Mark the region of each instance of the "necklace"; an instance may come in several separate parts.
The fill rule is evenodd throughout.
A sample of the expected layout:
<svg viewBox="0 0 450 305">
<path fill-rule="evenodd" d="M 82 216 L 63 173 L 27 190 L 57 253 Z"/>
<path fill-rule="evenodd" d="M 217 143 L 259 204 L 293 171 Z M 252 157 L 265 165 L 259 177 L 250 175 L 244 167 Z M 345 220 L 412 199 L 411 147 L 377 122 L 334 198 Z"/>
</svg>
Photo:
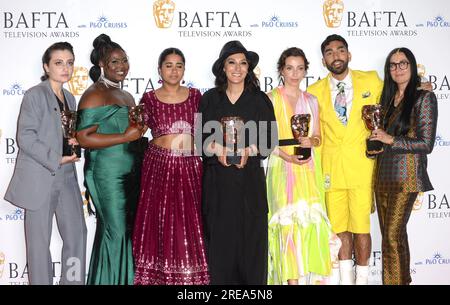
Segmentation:
<svg viewBox="0 0 450 305">
<path fill-rule="evenodd" d="M 110 86 L 116 88 L 120 89 L 121 87 L 120 82 L 117 82 L 117 83 L 110 80 L 109 80 L 102 75 L 100 75 L 99 81 L 105 84 L 105 85 L 108 89 Z"/>
</svg>

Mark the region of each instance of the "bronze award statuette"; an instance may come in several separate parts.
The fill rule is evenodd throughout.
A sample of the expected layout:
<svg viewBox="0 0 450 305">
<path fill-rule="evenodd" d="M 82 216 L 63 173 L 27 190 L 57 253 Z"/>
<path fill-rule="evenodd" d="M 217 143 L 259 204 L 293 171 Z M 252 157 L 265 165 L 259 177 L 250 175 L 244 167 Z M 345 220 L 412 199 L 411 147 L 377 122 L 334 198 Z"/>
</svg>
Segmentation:
<svg viewBox="0 0 450 305">
<path fill-rule="evenodd" d="M 227 164 L 240 164 L 241 160 L 241 156 L 238 152 L 238 145 L 242 138 L 241 133 L 243 130 L 244 125 L 244 121 L 241 117 L 235 116 L 231 116 L 227 117 L 223 117 L 221 120 L 223 136 L 224 145 L 232 151 L 228 152 L 226 159 Z"/>
<path fill-rule="evenodd" d="M 362 108 L 362 118 L 367 128 L 371 131 L 375 130 L 380 129 L 383 123 L 383 110 L 381 105 L 376 104 L 374 105 L 364 105 Z M 375 140 L 372 141 L 368 139 L 366 141 L 367 152 L 371 152 L 378 153 L 383 151 L 383 144 L 381 141 Z"/>
<path fill-rule="evenodd" d="M 144 115 L 143 117 L 144 110 L 144 106 L 143 104 L 139 104 L 139 105 L 131 107 L 129 110 L 129 119 L 130 123 L 143 126 L 144 124 Z"/>
<path fill-rule="evenodd" d="M 311 114 L 296 114 L 291 117 L 291 127 L 294 138 L 298 141 L 300 137 L 307 137 L 309 132 L 309 123 L 311 118 Z M 299 160 L 303 160 L 308 159 L 311 155 L 311 148 L 306 148 L 298 146 L 294 146 L 294 154 L 297 155 Z"/>
<path fill-rule="evenodd" d="M 128 113 L 129 119 L 129 124 L 131 125 L 138 126 L 143 128 L 145 124 L 144 119 L 144 104 L 139 104 L 130 108 Z M 130 142 L 129 146 L 129 150 L 134 153 L 142 160 L 145 152 L 148 147 L 149 138 L 144 137 L 144 131 L 142 131 L 141 138 L 134 141 Z M 141 162 L 143 161 L 138 161 Z"/>
<path fill-rule="evenodd" d="M 69 110 L 65 110 L 61 112 L 61 119 L 63 135 L 63 156 L 70 156 L 75 153 L 79 159 L 81 156 L 81 147 L 78 145 L 72 145 L 68 144 L 68 140 L 75 137 L 76 131 L 77 115 L 76 111 Z"/>
</svg>

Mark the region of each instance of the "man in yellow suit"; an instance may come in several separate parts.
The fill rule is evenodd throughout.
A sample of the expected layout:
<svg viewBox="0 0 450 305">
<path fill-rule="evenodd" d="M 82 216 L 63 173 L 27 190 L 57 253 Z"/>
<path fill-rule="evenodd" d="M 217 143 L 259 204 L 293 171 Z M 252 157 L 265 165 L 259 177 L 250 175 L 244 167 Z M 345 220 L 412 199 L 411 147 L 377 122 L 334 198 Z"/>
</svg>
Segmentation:
<svg viewBox="0 0 450 305">
<path fill-rule="evenodd" d="M 353 251 L 356 259 L 356 284 L 367 284 L 369 269 L 368 265 L 371 251 L 370 222 L 370 217 L 373 200 L 372 175 L 375 161 L 366 156 L 366 139 L 371 134 L 366 128 L 362 119 L 362 106 L 378 103 L 383 84 L 376 72 L 371 70 L 367 72 L 348 69 L 351 57 L 346 40 L 340 36 L 335 34 L 327 37 L 321 46 L 323 64 L 330 72 L 327 77 L 316 82 L 308 88 L 308 92 L 318 97 L 323 142 L 322 149 L 322 163 L 328 215 L 334 232 L 338 235 L 342 242 L 339 257 L 340 284 L 355 284 L 352 255 Z"/>
</svg>

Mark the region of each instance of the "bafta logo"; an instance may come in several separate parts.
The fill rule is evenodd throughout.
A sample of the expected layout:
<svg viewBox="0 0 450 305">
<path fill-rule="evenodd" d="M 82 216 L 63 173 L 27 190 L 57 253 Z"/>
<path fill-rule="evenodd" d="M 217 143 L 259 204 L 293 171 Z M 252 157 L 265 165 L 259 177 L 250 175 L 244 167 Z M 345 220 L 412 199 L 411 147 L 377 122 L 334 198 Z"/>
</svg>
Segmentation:
<svg viewBox="0 0 450 305">
<path fill-rule="evenodd" d="M 310 128 L 309 124 L 311 119 L 311 114 L 296 114 L 291 117 L 291 128 L 294 138 L 299 142 L 301 137 L 307 137 L 309 133 L 309 128 Z M 311 148 L 307 148 L 299 146 L 294 146 L 294 155 L 296 155 L 299 160 L 304 160 L 308 159 L 311 155 Z"/>
<path fill-rule="evenodd" d="M 74 67 L 74 71 L 72 77 L 69 81 L 68 83 L 69 87 L 69 91 L 75 96 L 78 95 L 82 95 L 84 91 L 85 91 L 88 85 L 88 69 L 84 67 L 79 66 L 75 66 L 77 67 Z"/>
<path fill-rule="evenodd" d="M 174 2 L 170 0 L 158 0 L 154 2 L 153 7 L 153 13 L 155 21 L 156 24 L 158 28 L 169 28 L 171 25 L 173 20 L 175 8 L 175 2 Z"/>
<path fill-rule="evenodd" d="M 2 276 L 4 271 L 5 261 L 5 256 L 3 252 L 0 252 L 0 279 Z"/>
<path fill-rule="evenodd" d="M 424 193 L 423 192 L 419 192 L 417 197 L 413 205 L 413 210 L 420 210 L 422 206 L 424 197 Z"/>
<path fill-rule="evenodd" d="M 342 0 L 326 0 L 323 5 L 323 15 L 326 25 L 331 28 L 335 28 L 340 26 L 343 14 L 344 6 L 344 4 Z"/>
<path fill-rule="evenodd" d="M 426 72 L 426 69 L 424 65 L 422 64 L 417 64 L 418 77 L 419 76 L 421 80 L 421 82 L 428 82 L 428 80 L 425 76 Z"/>
<path fill-rule="evenodd" d="M 223 117 L 221 120 L 223 136 L 224 143 L 228 150 L 227 154 L 226 159 L 227 164 L 241 164 L 241 155 L 238 148 L 242 144 L 243 136 L 242 132 L 245 124 L 243 118 L 236 116 L 230 116 L 228 117 Z"/>
<path fill-rule="evenodd" d="M 362 108 L 362 118 L 368 130 L 373 131 L 378 129 L 382 129 L 383 124 L 384 114 L 383 108 L 379 103 L 374 105 L 364 105 Z M 383 151 L 383 142 L 376 140 L 372 140 L 366 139 L 367 152 L 371 154 L 377 154 Z"/>
<path fill-rule="evenodd" d="M 260 79 L 261 74 L 261 70 L 259 66 L 258 66 L 256 67 L 255 67 L 253 71 L 254 71 L 254 73 L 258 80 L 259 79 Z"/>
</svg>

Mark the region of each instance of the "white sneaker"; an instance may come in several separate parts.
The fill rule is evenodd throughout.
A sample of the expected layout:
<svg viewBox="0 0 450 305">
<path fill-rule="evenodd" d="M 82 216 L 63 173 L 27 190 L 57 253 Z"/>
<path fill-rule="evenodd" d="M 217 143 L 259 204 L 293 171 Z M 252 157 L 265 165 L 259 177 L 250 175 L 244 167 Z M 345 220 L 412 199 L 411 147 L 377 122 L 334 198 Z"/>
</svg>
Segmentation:
<svg viewBox="0 0 450 305">
<path fill-rule="evenodd" d="M 357 265 L 356 268 L 356 285 L 368 285 L 369 266 L 363 266 Z"/>
</svg>

